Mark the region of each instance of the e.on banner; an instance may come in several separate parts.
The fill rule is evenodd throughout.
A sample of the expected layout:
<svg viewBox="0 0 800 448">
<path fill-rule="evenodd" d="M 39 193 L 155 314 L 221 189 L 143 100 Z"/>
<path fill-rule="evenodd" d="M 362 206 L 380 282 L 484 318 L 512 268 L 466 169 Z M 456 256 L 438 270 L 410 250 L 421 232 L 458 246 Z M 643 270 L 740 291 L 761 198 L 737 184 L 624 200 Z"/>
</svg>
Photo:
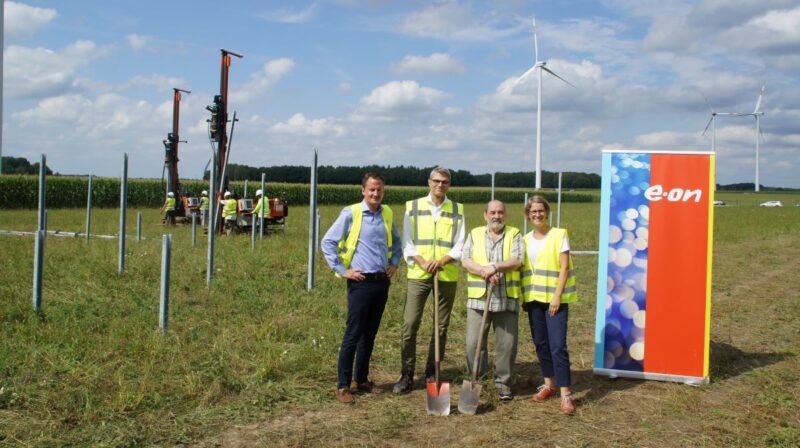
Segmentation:
<svg viewBox="0 0 800 448">
<path fill-rule="evenodd" d="M 602 176 L 594 372 L 602 375 L 698 383 L 708 383 L 709 336 L 713 213 L 714 152 L 651 152 L 603 151 Z"/>
</svg>

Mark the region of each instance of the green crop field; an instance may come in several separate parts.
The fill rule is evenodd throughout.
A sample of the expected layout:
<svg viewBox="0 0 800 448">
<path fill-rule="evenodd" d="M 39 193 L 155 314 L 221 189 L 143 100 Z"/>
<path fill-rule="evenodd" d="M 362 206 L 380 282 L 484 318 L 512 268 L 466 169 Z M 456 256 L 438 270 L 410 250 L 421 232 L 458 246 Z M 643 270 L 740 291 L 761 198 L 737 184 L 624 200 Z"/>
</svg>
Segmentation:
<svg viewBox="0 0 800 448">
<path fill-rule="evenodd" d="M 529 398 L 541 380 L 525 317 L 520 318 L 520 340 L 514 401 L 499 403 L 491 384 L 486 387 L 479 416 L 427 417 L 424 389 L 406 395 L 357 396 L 355 406 L 345 407 L 335 402 L 336 360 L 346 312 L 345 285 L 333 276 L 321 256 L 317 260 L 316 289 L 306 291 L 308 207 L 293 205 L 285 234 L 270 235 L 251 252 L 249 235 L 218 238 L 213 285 L 206 287 L 206 236 L 192 248 L 190 226 L 163 229 L 157 209 L 143 209 L 143 242 L 129 237 L 126 248 L 126 273 L 117 274 L 117 240 L 47 237 L 42 316 L 32 313 L 33 237 L 0 235 L 0 446 L 490 446 L 800 446 L 800 222 L 799 193 L 760 194 L 718 193 L 730 206 L 715 208 L 710 384 L 699 387 L 593 376 L 592 370 L 597 256 L 575 255 L 581 301 L 571 307 L 569 340 L 578 415 L 569 419 L 557 413 L 557 400 L 538 405 Z M 399 373 L 399 338 L 405 289 L 404 266 L 393 284 L 374 352 L 372 377 L 380 386 L 388 389 Z M 573 250 L 596 250 L 599 203 L 564 203 L 561 224 L 569 229 Z M 453 382 L 454 405 L 464 372 L 465 289 L 460 287 L 451 327 L 443 374 Z M 173 233 L 170 327 L 166 334 L 158 331 L 161 234 Z M 48 230 L 83 231 L 85 209 L 53 209 L 48 212 Z M 0 210 L 0 230 L 35 230 L 36 210 Z M 119 209 L 94 209 L 92 232 L 111 235 L 118 231 Z M 468 227 L 482 225 L 482 205 L 467 204 Z M 333 222 L 342 206 L 321 207 L 322 232 Z M 509 224 L 522 226 L 522 204 L 509 205 Z M 135 238 L 137 208 L 128 210 L 127 234 Z M 430 327 L 422 329 L 417 354 L 425 356 Z M 772 199 L 783 200 L 784 208 L 762 208 L 754 205 Z"/>
</svg>

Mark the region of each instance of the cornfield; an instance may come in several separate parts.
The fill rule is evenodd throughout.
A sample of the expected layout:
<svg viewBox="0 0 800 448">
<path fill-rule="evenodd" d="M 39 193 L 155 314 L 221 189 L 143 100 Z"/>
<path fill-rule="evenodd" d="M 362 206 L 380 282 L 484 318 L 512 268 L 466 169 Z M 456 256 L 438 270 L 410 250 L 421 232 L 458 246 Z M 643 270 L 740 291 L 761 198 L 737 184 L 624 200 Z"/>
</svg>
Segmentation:
<svg viewBox="0 0 800 448">
<path fill-rule="evenodd" d="M 48 208 L 63 208 L 86 207 L 88 177 L 49 176 L 46 180 L 46 204 Z M 38 204 L 38 176 L 0 176 L 0 209 L 36 208 Z M 155 179 L 129 179 L 127 203 L 132 207 L 161 207 L 165 198 L 164 183 Z M 358 202 L 362 199 L 360 185 L 319 185 L 317 192 L 318 203 L 324 205 L 340 205 Z M 93 207 L 118 207 L 120 200 L 120 180 L 116 178 L 93 178 Z M 309 200 L 309 184 L 267 183 L 266 195 L 270 197 L 286 197 L 291 203 L 306 204 Z M 447 195 L 454 201 L 465 203 L 481 203 L 490 200 L 490 189 L 485 187 L 453 187 Z M 426 195 L 429 190 L 425 187 L 394 187 L 389 185 L 383 202 L 395 204 Z M 522 202 L 526 191 L 522 189 L 496 188 L 495 197 L 506 202 Z M 198 196 L 203 189 L 208 190 L 208 182 L 197 180 L 184 180 L 181 185 L 183 194 Z M 597 200 L 597 196 L 590 193 L 562 193 L 562 202 L 592 202 Z M 230 188 L 241 196 L 244 192 L 244 182 L 231 182 Z M 259 184 L 251 181 L 247 195 L 252 197 Z M 552 201 L 556 199 L 556 192 L 540 193 Z"/>
</svg>

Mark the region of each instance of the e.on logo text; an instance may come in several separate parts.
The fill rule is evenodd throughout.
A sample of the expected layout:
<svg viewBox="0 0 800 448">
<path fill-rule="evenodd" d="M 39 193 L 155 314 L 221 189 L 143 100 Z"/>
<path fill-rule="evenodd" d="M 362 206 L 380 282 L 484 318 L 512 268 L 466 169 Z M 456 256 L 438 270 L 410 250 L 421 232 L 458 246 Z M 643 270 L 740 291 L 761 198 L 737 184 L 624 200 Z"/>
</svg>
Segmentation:
<svg viewBox="0 0 800 448">
<path fill-rule="evenodd" d="M 665 191 L 662 185 L 653 185 L 644 192 L 644 196 L 649 200 L 654 202 L 664 199 L 671 202 L 688 202 L 693 198 L 695 203 L 700 202 L 702 195 L 702 190 L 700 189 L 691 190 L 679 188 L 675 188 Z"/>
</svg>

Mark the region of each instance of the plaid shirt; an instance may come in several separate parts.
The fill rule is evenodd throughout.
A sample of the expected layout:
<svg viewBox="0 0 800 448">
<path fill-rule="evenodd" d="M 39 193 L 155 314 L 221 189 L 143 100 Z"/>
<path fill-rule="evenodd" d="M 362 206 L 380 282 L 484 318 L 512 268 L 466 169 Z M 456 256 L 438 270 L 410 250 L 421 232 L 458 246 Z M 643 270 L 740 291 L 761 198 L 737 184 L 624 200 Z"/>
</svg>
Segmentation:
<svg viewBox="0 0 800 448">
<path fill-rule="evenodd" d="M 508 298 L 506 291 L 506 274 L 500 275 L 500 282 L 493 289 L 490 311 L 495 312 L 507 311 L 516 312 L 519 304 L 517 299 Z M 491 232 L 487 231 L 485 234 L 484 244 L 486 245 L 486 253 L 491 264 L 503 261 L 503 246 L 505 235 L 504 232 L 496 242 L 492 239 Z M 511 245 L 511 257 L 521 263 L 524 263 L 524 244 L 522 235 L 518 233 L 515 237 Z M 473 248 L 472 234 L 470 233 L 467 237 L 462 250 L 462 259 L 468 259 L 472 260 Z M 484 299 L 475 299 L 469 298 L 467 304 L 468 308 L 476 310 L 483 311 L 485 303 L 485 292 Z"/>
</svg>

